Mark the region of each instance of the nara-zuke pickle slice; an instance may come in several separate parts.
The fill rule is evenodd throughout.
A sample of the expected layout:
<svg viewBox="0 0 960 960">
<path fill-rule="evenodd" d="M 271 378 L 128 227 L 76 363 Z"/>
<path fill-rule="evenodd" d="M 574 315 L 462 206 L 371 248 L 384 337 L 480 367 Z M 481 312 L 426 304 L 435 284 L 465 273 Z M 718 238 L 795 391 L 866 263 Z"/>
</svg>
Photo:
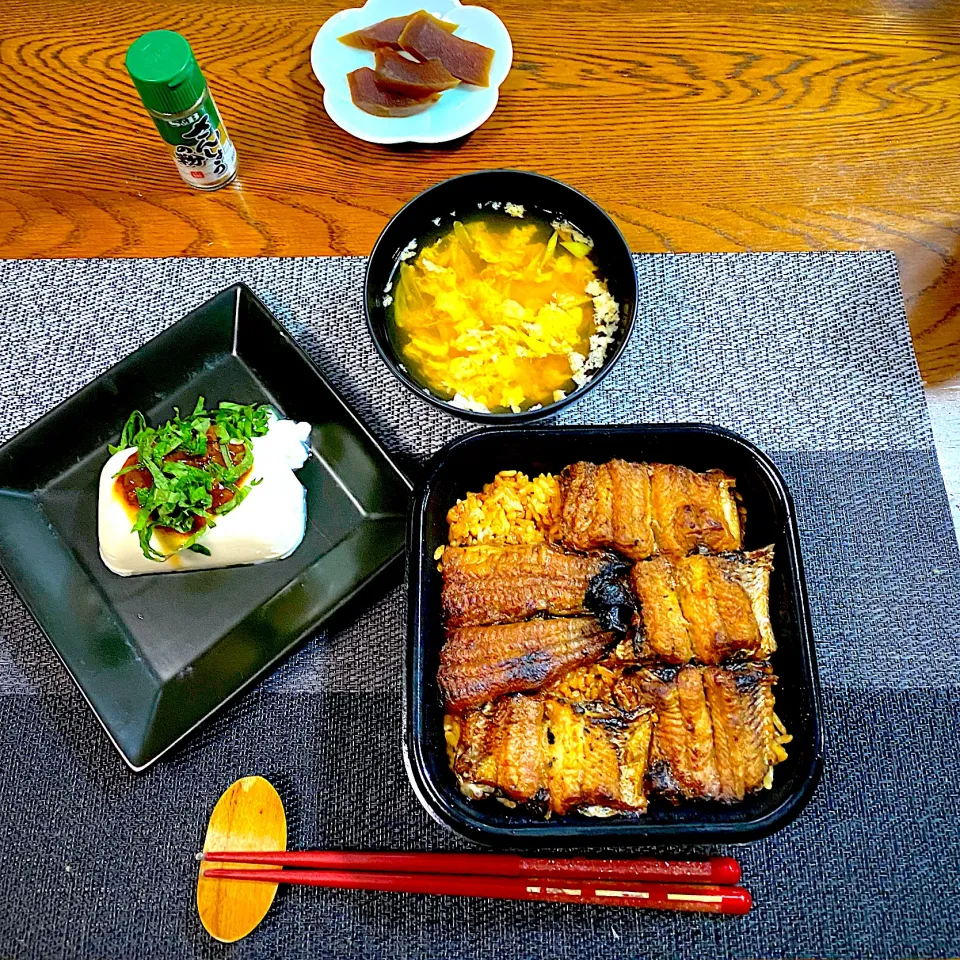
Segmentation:
<svg viewBox="0 0 960 960">
<path fill-rule="evenodd" d="M 433 59 L 422 62 L 412 60 L 402 54 L 384 47 L 375 51 L 376 67 L 375 71 L 378 86 L 393 93 L 412 98 L 423 98 L 440 93 L 458 85 L 460 81 L 449 72 L 439 60 Z"/>
<path fill-rule="evenodd" d="M 401 95 L 382 88 L 378 83 L 375 71 L 367 66 L 348 73 L 348 81 L 353 102 L 358 108 L 374 116 L 398 118 L 411 116 L 425 109 L 437 101 L 440 95 L 436 93 L 419 98 Z"/>
<path fill-rule="evenodd" d="M 457 28 L 457 24 L 439 20 L 431 16 L 424 11 L 415 14 L 389 18 L 356 31 L 341 36 L 339 40 L 346 45 L 359 49 L 374 50 L 382 46 L 396 50 L 400 48 L 399 37 L 413 16 L 424 15 L 445 31 L 452 33 Z"/>
<path fill-rule="evenodd" d="M 466 83 L 484 87 L 489 86 L 489 71 L 495 54 L 492 49 L 450 34 L 439 25 L 439 21 L 423 12 L 413 15 L 398 39 L 401 48 L 421 61 L 439 59 L 443 65 L 453 76 Z"/>
</svg>

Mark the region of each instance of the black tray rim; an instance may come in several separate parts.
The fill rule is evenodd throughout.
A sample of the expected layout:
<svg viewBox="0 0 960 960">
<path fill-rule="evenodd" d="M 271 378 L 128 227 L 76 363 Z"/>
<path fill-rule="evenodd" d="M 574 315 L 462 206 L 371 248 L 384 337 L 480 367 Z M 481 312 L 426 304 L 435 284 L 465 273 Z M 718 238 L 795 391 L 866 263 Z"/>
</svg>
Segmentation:
<svg viewBox="0 0 960 960">
<path fill-rule="evenodd" d="M 8 569 L 2 552 L 0 552 L 0 570 L 33 620 L 127 768 L 134 773 L 142 773 L 176 748 L 255 685 L 263 681 L 283 660 L 291 655 L 323 624 L 354 603 L 360 593 L 387 575 L 390 569 L 398 565 L 403 552 L 402 547 L 372 572 L 330 610 L 293 638 L 286 648 L 270 660 L 256 673 L 235 689 L 179 736 L 144 762 L 136 765 L 122 748 L 52 639 L 34 606 L 21 590 L 17 580 Z M 190 322 L 194 314 L 202 310 L 215 300 L 229 293 L 234 295 L 234 331 L 239 318 L 240 298 L 246 295 L 257 305 L 269 324 L 326 386 L 363 435 L 367 438 L 409 491 L 413 488 L 413 481 L 350 407 L 342 395 L 269 308 L 245 282 L 237 281 L 212 295 L 68 396 L 0 445 L 0 455 L 15 441 L 54 420 L 67 405 L 93 390 L 119 368 L 131 362 L 140 350 L 165 338 L 174 339 L 177 331 Z"/>
<path fill-rule="evenodd" d="M 795 507 L 787 484 L 773 461 L 752 442 L 725 427 L 701 422 L 625 424 L 534 425 L 527 428 L 505 427 L 474 430 L 449 442 L 429 459 L 413 490 L 407 542 L 408 619 L 403 678 L 403 759 L 408 778 L 415 795 L 430 817 L 458 837 L 486 846 L 592 848 L 616 846 L 698 846 L 717 843 L 745 844 L 765 838 L 793 823 L 812 797 L 823 776 L 825 731 L 823 725 L 823 705 Z M 685 433 L 718 437 L 738 445 L 757 462 L 781 498 L 785 513 L 785 534 L 789 541 L 792 563 L 791 578 L 797 600 L 798 627 L 803 659 L 809 674 L 812 698 L 813 758 L 800 787 L 775 809 L 757 820 L 722 825 L 686 824 L 643 824 L 638 820 L 600 821 L 590 824 L 553 824 L 513 827 L 466 821 L 449 803 L 427 771 L 423 738 L 418 734 L 423 725 L 419 676 L 422 669 L 422 650 L 419 640 L 420 608 L 423 591 L 423 510 L 434 480 L 450 455 L 484 437 L 514 435 L 519 432 L 557 436 L 601 432 L 619 435 Z"/>
</svg>

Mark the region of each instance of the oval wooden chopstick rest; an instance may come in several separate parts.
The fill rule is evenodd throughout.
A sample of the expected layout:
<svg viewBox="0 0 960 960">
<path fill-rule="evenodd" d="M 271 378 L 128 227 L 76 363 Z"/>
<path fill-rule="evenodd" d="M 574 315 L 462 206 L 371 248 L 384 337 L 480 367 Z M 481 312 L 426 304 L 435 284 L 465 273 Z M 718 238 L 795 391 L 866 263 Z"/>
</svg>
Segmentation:
<svg viewBox="0 0 960 960">
<path fill-rule="evenodd" d="M 263 777 L 251 776 L 235 781 L 220 797 L 211 815 L 203 847 L 204 853 L 216 850 L 241 851 L 282 851 L 286 849 L 287 827 L 282 802 L 274 787 Z M 197 888 L 197 905 L 201 922 L 210 935 L 220 942 L 232 943 L 251 933 L 267 914 L 277 891 L 277 884 L 245 883 L 241 881 L 205 878 L 206 869 L 221 865 L 201 862 Z M 257 869 L 256 865 L 230 864 L 235 869 Z"/>
</svg>

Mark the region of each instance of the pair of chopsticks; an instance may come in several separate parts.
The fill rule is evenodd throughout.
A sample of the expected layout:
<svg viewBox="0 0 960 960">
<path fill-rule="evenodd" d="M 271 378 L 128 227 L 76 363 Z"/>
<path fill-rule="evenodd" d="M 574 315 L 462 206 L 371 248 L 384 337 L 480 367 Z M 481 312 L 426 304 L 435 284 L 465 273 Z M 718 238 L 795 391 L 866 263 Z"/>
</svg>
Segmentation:
<svg viewBox="0 0 960 960">
<path fill-rule="evenodd" d="M 286 852 L 206 851 L 197 858 L 209 862 L 261 865 L 280 869 L 241 870 L 207 867 L 204 875 L 209 878 L 295 884 L 318 887 L 535 901 L 596 904 L 726 914 L 746 914 L 753 905 L 749 891 L 737 885 L 742 872 L 733 858 L 719 857 L 701 861 L 670 861 L 645 858 L 623 860 L 574 858 L 561 859 L 531 858 L 510 854 L 405 852 L 297 851 Z"/>
</svg>

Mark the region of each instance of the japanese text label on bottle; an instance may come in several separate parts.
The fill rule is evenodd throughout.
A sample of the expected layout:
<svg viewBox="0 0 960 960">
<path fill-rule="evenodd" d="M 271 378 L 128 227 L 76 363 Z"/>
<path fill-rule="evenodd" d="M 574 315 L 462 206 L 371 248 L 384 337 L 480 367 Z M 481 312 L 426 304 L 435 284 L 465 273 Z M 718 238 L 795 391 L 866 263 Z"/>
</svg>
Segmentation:
<svg viewBox="0 0 960 960">
<path fill-rule="evenodd" d="M 219 186 L 234 176 L 236 169 L 236 152 L 217 110 L 211 95 L 207 92 L 195 109 L 183 115 L 175 116 L 153 114 L 154 121 L 161 135 L 170 146 L 181 177 L 192 185 L 201 188 Z"/>
</svg>

